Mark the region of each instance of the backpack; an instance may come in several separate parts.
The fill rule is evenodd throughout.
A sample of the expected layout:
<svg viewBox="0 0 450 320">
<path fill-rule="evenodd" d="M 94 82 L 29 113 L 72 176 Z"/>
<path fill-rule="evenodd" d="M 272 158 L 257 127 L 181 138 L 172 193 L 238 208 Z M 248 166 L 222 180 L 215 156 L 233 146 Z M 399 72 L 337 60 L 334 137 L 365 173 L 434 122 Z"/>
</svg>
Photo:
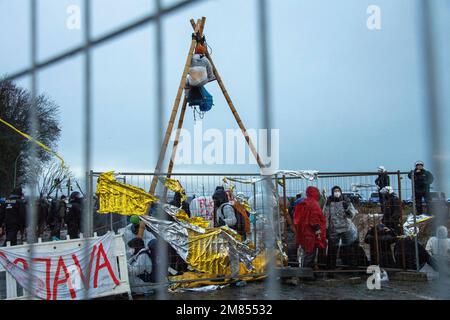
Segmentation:
<svg viewBox="0 0 450 320">
<path fill-rule="evenodd" d="M 246 238 L 246 234 L 250 232 L 250 221 L 248 215 L 246 211 L 240 203 L 236 202 L 234 202 L 234 204 L 227 203 L 226 205 L 228 205 L 232 207 L 235 214 L 236 221 L 236 225 L 233 229 L 240 235 L 245 239 Z"/>
<path fill-rule="evenodd" d="M 139 278 L 143 281 L 146 282 L 155 282 L 154 272 L 150 273 L 148 273 L 145 269 L 144 272 L 136 276 Z M 145 250 L 138 253 L 138 257 L 142 254 L 146 254 L 153 262 L 150 251 L 149 250 Z"/>
<path fill-rule="evenodd" d="M 210 111 L 213 105 L 213 98 L 211 94 L 202 86 L 203 87 L 192 87 L 189 92 L 188 97 L 189 106 L 198 106 L 201 112 L 205 112 Z"/>
</svg>

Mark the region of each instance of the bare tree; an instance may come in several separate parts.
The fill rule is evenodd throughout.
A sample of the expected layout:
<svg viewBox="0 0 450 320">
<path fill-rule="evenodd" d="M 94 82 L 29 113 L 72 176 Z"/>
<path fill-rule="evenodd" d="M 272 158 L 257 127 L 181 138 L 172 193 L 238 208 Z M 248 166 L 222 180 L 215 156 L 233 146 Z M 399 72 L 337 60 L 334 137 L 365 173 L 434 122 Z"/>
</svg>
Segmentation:
<svg viewBox="0 0 450 320">
<path fill-rule="evenodd" d="M 67 185 L 67 182 L 75 180 L 74 175 L 70 169 L 70 168 L 66 166 L 62 166 L 60 162 L 56 161 L 52 161 L 46 165 L 41 170 L 37 169 L 36 179 L 38 191 L 40 196 L 50 196 L 60 190 L 63 194 L 63 187 Z"/>
<path fill-rule="evenodd" d="M 49 98 L 44 95 L 36 96 L 35 104 L 36 122 L 39 124 L 36 132 L 31 132 L 30 121 L 30 112 L 32 104 L 32 100 L 30 92 L 10 81 L 0 77 L 0 118 L 9 123 L 21 131 L 28 134 L 52 149 L 56 149 L 58 140 L 60 136 L 59 110 L 59 106 Z M 5 196 L 9 195 L 15 185 L 22 185 L 28 182 L 29 162 L 29 149 L 30 145 L 29 141 L 6 126 L 0 123 L 0 196 Z M 43 165 L 52 159 L 52 155 L 40 148 L 37 148 L 38 165 Z"/>
</svg>

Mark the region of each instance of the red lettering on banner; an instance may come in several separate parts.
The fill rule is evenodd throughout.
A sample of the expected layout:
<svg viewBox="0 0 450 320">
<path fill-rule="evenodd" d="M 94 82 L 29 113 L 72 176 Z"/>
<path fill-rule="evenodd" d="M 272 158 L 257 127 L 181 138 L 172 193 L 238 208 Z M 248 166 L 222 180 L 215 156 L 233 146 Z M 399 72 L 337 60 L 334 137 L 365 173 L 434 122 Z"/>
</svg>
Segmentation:
<svg viewBox="0 0 450 320">
<path fill-rule="evenodd" d="M 53 300 L 57 300 L 57 289 L 58 285 L 66 283 L 69 289 L 70 294 L 72 299 L 76 299 L 76 293 L 72 285 L 69 273 L 62 257 L 60 257 L 58 261 L 58 264 L 56 270 L 53 286 Z M 59 274 L 62 267 L 63 270 L 65 275 L 63 279 L 59 279 Z"/>
<path fill-rule="evenodd" d="M 119 282 L 115 276 L 107 256 L 103 248 L 102 242 L 99 246 L 97 254 L 96 265 L 94 276 L 94 283 L 93 287 L 97 289 L 98 276 L 99 270 L 106 267 L 112 279 L 116 285 L 119 285 Z M 100 264 L 99 266 L 100 259 L 100 255 L 104 256 L 103 257 L 104 263 Z"/>
<path fill-rule="evenodd" d="M 87 274 L 87 276 L 85 276 L 82 270 L 81 266 L 77 257 L 75 254 L 72 254 L 72 258 L 77 268 L 85 288 L 85 289 L 89 288 L 89 282 L 92 269 L 92 265 L 96 249 L 96 245 L 94 245 L 90 256 L 88 269 Z"/>
<path fill-rule="evenodd" d="M 15 259 L 13 263 L 16 265 L 19 263 L 21 263 L 24 270 L 28 270 L 28 264 L 26 260 L 22 258 L 18 258 L 16 259 Z"/>
<path fill-rule="evenodd" d="M 34 258 L 33 257 L 32 262 L 45 262 L 46 264 L 46 272 L 45 270 L 46 276 L 46 299 L 49 300 L 51 299 L 51 293 L 50 289 L 51 283 L 50 285 L 51 265 L 51 259 L 49 258 Z"/>
</svg>

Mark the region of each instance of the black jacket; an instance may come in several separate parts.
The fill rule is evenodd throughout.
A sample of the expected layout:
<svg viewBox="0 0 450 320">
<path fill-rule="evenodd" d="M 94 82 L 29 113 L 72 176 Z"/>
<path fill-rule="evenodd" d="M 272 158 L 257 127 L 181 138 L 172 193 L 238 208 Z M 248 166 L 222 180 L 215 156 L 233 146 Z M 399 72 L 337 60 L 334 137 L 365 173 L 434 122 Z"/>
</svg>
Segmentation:
<svg viewBox="0 0 450 320">
<path fill-rule="evenodd" d="M 394 254 L 396 262 L 397 267 L 402 268 L 403 266 L 403 258 L 402 247 L 404 247 L 404 251 L 405 265 L 408 270 L 416 270 L 415 244 L 414 239 L 409 238 L 401 239 L 394 245 Z M 420 243 L 418 243 L 419 261 L 419 268 L 421 269 L 428 262 L 434 269 L 434 266 L 427 251 L 425 250 L 424 246 Z"/>
<path fill-rule="evenodd" d="M 414 173 L 414 179 L 415 191 L 418 192 L 429 192 L 430 190 L 430 185 L 433 183 L 434 179 L 432 173 L 424 169 L 418 172 L 416 170 Z M 408 175 L 409 178 L 412 179 L 412 175 L 414 170 L 412 170 Z"/>
<path fill-rule="evenodd" d="M 370 261 L 372 265 L 377 264 L 377 244 L 378 242 L 378 247 L 379 265 L 383 267 L 395 267 L 395 264 L 392 250 L 391 245 L 396 242 L 396 234 L 391 230 L 389 231 L 379 230 L 377 234 L 377 242 L 375 236 L 375 227 L 373 227 L 367 232 L 364 242 L 370 245 L 370 254 L 371 258 Z"/>
<path fill-rule="evenodd" d="M 82 205 L 80 202 L 76 201 L 72 201 L 67 205 L 66 210 L 66 217 L 65 217 L 67 224 L 77 225 L 79 226 L 81 222 L 82 210 Z"/>
<path fill-rule="evenodd" d="M 390 194 L 385 196 L 385 204 L 383 207 L 383 214 L 382 223 L 387 227 L 393 230 L 398 235 L 400 235 L 401 227 L 401 214 L 402 216 L 401 208 L 401 204 L 399 198 L 394 194 Z"/>
<path fill-rule="evenodd" d="M 380 173 L 375 181 L 375 184 L 381 189 L 385 187 L 390 185 L 390 179 L 387 173 Z"/>
<path fill-rule="evenodd" d="M 5 202 L 1 207 L 0 212 L 0 223 L 5 225 L 6 228 L 20 228 L 25 225 L 26 213 L 26 205 L 24 200 L 20 196 L 16 195 L 11 195 Z"/>
</svg>

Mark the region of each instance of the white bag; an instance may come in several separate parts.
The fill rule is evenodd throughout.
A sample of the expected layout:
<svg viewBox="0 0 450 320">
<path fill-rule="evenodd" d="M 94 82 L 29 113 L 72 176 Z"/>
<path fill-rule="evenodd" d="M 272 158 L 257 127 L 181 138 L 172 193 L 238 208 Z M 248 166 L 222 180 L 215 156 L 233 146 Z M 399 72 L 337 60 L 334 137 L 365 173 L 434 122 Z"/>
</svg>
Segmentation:
<svg viewBox="0 0 450 320">
<path fill-rule="evenodd" d="M 206 67 L 202 66 L 193 66 L 195 67 L 190 67 L 189 73 L 188 80 L 189 85 L 192 86 L 197 87 L 205 85 L 208 81 L 208 76 Z"/>
</svg>

